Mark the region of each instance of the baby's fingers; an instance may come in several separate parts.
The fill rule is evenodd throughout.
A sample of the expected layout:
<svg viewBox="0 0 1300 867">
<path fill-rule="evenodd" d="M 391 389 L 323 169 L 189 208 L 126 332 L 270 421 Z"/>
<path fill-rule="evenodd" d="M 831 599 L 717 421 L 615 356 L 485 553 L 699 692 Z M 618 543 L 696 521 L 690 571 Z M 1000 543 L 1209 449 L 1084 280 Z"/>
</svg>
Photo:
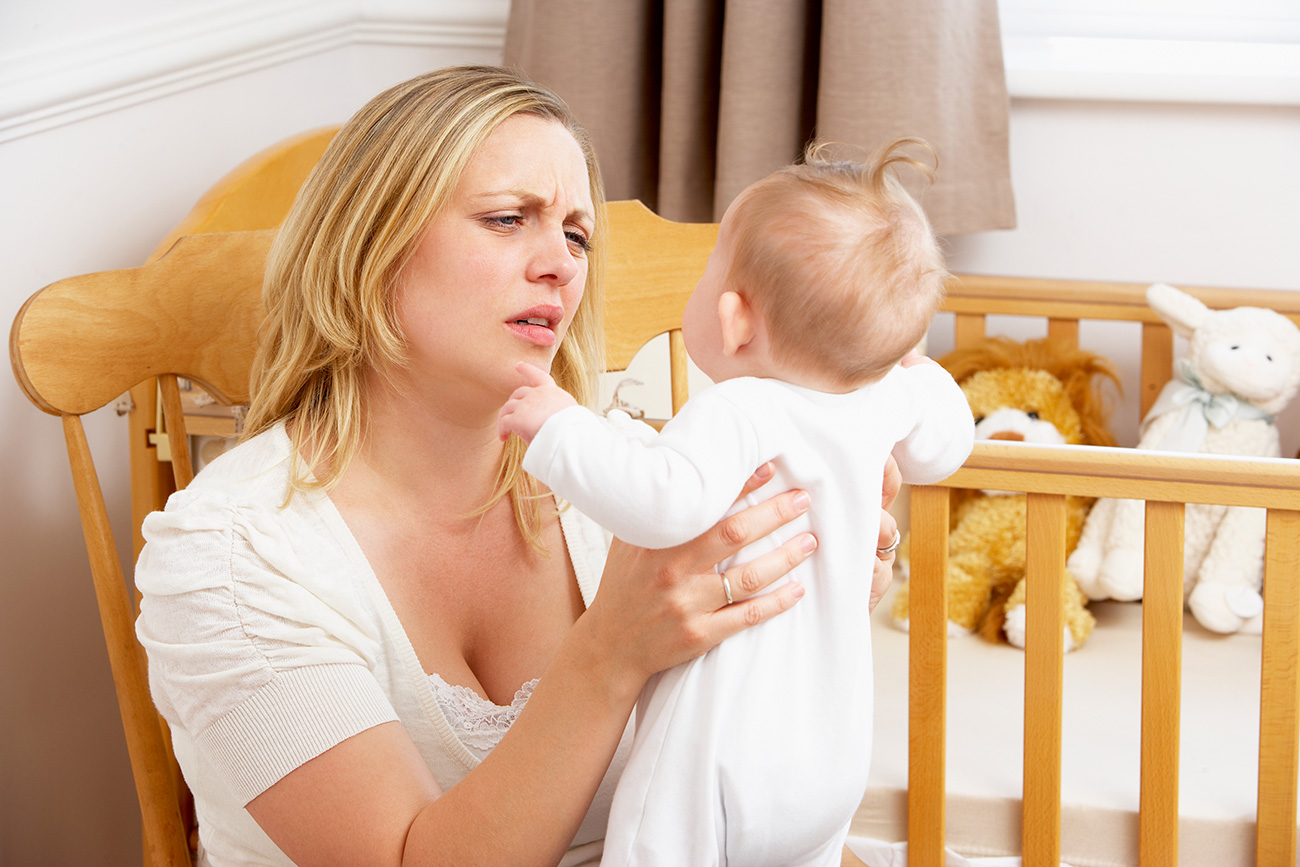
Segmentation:
<svg viewBox="0 0 1300 867">
<path fill-rule="evenodd" d="M 521 361 L 516 363 L 515 368 L 524 378 L 528 386 L 541 386 L 553 383 L 553 379 L 547 372 L 536 366 L 528 362 Z"/>
</svg>

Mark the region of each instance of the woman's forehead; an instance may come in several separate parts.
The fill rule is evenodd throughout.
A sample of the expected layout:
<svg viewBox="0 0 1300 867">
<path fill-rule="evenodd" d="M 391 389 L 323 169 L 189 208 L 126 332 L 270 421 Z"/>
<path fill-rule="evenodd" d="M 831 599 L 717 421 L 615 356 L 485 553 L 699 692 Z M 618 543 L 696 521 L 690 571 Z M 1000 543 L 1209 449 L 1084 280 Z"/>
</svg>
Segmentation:
<svg viewBox="0 0 1300 867">
<path fill-rule="evenodd" d="M 589 215 L 593 212 L 588 171 L 585 156 L 573 135 L 558 121 L 531 115 L 516 115 L 503 122 L 485 138 L 467 164 L 458 185 L 458 194 L 473 198 L 514 196 L 553 206 L 564 204 Z"/>
</svg>

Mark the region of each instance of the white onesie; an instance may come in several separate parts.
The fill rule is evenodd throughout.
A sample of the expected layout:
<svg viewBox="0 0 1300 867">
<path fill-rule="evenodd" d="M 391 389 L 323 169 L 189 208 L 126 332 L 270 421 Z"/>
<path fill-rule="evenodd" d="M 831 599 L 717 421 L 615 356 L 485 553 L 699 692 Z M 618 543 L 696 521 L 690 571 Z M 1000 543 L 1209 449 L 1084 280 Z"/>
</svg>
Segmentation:
<svg viewBox="0 0 1300 867">
<path fill-rule="evenodd" d="M 723 382 L 694 397 L 658 436 L 648 426 L 612 423 L 576 406 L 549 418 L 527 450 L 524 468 L 626 542 L 652 548 L 678 545 L 709 529 L 730 509 L 743 484 L 764 461 L 776 460 L 776 477 L 733 508 L 738 509 L 797 486 L 810 494 L 810 512 L 718 566 L 748 562 L 801 532 L 812 531 L 820 543 L 815 553 L 791 574 L 806 586 L 806 595 L 791 610 L 728 639 L 705 655 L 652 677 L 638 701 L 634 747 L 612 804 L 602 865 L 781 865 L 838 865 L 849 822 L 865 790 L 871 749 L 872 673 L 868 604 L 879 528 L 883 466 L 893 452 L 906 483 L 930 483 L 949 476 L 966 459 L 973 441 L 973 423 L 967 402 L 949 375 L 935 364 L 892 369 L 883 379 L 848 394 L 828 394 L 770 379 L 740 378 Z"/>
</svg>

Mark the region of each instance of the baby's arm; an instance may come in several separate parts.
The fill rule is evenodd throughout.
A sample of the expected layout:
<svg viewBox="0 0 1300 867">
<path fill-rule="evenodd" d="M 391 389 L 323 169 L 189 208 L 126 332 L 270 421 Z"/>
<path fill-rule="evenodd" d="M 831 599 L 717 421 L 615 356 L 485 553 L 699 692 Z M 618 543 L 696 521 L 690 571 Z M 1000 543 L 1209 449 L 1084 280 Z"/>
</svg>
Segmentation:
<svg viewBox="0 0 1300 867">
<path fill-rule="evenodd" d="M 901 374 L 906 384 L 904 390 L 911 402 L 916 421 L 910 434 L 897 444 L 893 452 L 905 482 L 909 484 L 927 484 L 942 480 L 958 469 L 968 456 L 974 441 L 974 424 L 967 399 L 945 369 L 927 357 L 915 353 L 903 358 Z"/>
<path fill-rule="evenodd" d="M 688 541 L 714 525 L 734 502 L 744 482 L 769 455 L 760 454 L 751 421 L 729 401 L 708 393 L 693 398 L 665 427 L 663 432 L 649 441 L 580 407 L 563 410 L 546 423 L 529 447 L 522 467 L 620 539 L 640 547 L 664 549 Z"/>
<path fill-rule="evenodd" d="M 525 378 L 525 384 L 514 391 L 498 413 L 498 434 L 503 441 L 512 433 L 519 435 L 526 443 L 531 443 L 544 423 L 555 413 L 577 404 L 575 399 L 557 385 L 548 373 L 527 362 L 518 362 L 515 369 Z"/>
</svg>

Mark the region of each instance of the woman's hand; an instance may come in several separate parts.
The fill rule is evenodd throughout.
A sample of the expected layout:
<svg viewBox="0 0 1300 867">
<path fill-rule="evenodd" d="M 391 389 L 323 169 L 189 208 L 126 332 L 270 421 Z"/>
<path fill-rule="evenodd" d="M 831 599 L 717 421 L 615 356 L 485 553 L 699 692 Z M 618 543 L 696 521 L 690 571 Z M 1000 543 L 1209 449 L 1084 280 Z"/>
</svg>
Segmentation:
<svg viewBox="0 0 1300 867">
<path fill-rule="evenodd" d="M 637 690 L 651 674 L 700 655 L 726 638 L 789 609 L 803 594 L 804 586 L 792 580 L 772 592 L 755 597 L 808 557 L 817 546 L 811 533 L 798 534 L 773 551 L 719 574 L 714 566 L 807 511 L 808 495 L 801 491 L 788 491 L 727 517 L 696 539 L 674 548 L 655 550 L 639 548 L 614 540 L 599 591 L 583 620 L 598 628 L 597 639 L 610 649 Z M 773 468 L 768 463 L 752 476 L 739 496 L 743 497 L 771 479 Z"/>
<path fill-rule="evenodd" d="M 897 521 L 888 511 L 901 489 L 902 483 L 900 470 L 892 454 L 886 461 L 883 475 L 881 521 L 877 545 L 877 556 L 874 561 L 872 583 L 869 605 L 869 611 L 873 611 L 876 606 L 892 584 L 893 568 L 896 557 L 896 534 L 898 530 Z"/>
</svg>

